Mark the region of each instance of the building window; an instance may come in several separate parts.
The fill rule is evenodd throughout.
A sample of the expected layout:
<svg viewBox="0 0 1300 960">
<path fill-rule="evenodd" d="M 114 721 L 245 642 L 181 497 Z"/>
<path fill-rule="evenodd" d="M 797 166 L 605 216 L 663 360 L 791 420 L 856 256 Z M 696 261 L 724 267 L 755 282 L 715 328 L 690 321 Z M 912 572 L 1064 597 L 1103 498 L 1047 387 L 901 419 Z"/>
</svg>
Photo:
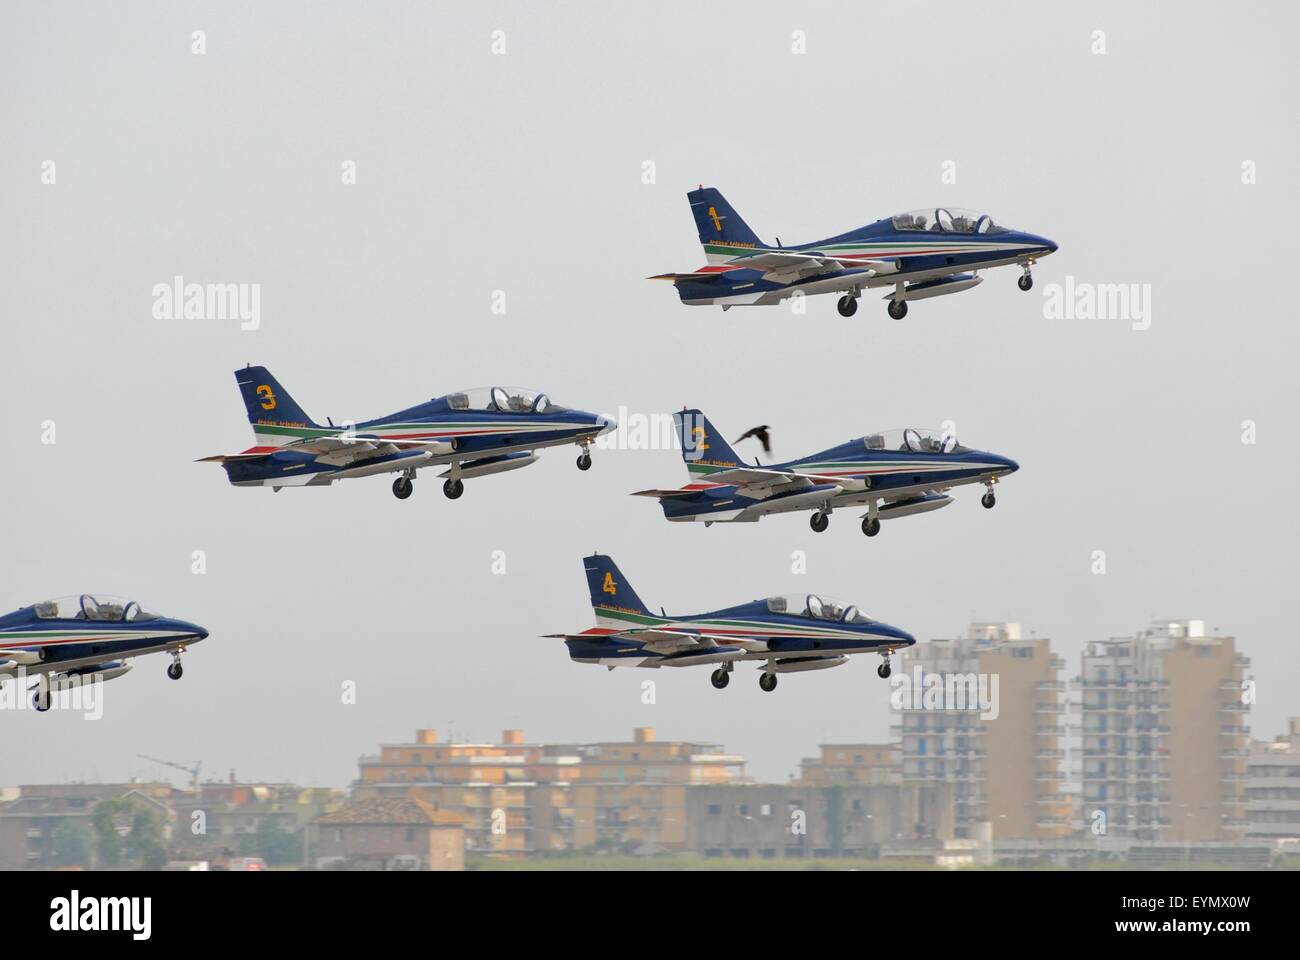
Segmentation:
<svg viewBox="0 0 1300 960">
<path fill-rule="evenodd" d="M 415 829 L 412 827 L 408 827 L 405 832 L 405 839 L 407 842 L 411 842 L 415 840 Z"/>
<path fill-rule="evenodd" d="M 717 804 L 709 804 L 707 807 L 707 815 L 712 816 L 717 816 L 721 814 L 721 805 Z"/>
<path fill-rule="evenodd" d="M 764 804 L 760 806 L 760 816 L 770 816 L 772 813 L 772 808 L 771 804 Z"/>
</svg>

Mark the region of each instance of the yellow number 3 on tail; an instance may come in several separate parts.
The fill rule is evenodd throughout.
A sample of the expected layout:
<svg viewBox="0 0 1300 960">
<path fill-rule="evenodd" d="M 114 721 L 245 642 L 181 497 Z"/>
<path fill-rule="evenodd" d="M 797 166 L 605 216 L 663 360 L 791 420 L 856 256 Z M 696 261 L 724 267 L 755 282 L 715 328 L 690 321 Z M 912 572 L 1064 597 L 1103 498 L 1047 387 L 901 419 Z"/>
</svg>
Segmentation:
<svg viewBox="0 0 1300 960">
<path fill-rule="evenodd" d="M 260 404 L 261 408 L 268 411 L 276 408 L 276 400 L 272 388 L 267 385 L 259 385 L 256 389 L 257 395 L 263 398 L 263 402 Z"/>
<path fill-rule="evenodd" d="M 602 591 L 615 596 L 617 592 L 617 587 L 611 573 L 607 572 L 603 582 Z"/>
</svg>

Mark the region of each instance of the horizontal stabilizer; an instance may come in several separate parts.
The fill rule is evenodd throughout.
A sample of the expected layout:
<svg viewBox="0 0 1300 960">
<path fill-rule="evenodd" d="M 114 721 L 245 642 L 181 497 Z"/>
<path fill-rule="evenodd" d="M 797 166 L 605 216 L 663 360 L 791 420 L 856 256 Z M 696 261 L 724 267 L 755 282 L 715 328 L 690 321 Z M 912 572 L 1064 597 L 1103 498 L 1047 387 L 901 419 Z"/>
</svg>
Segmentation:
<svg viewBox="0 0 1300 960">
<path fill-rule="evenodd" d="M 633 496 L 640 496 L 660 498 L 686 497 L 698 495 L 699 491 L 678 489 L 668 490 L 650 489 L 632 493 Z"/>
<path fill-rule="evenodd" d="M 657 280 L 668 280 L 676 283 L 683 280 L 702 281 L 709 281 L 717 279 L 725 270 L 714 268 L 697 272 L 683 273 L 669 273 L 652 276 L 646 279 Z"/>
<path fill-rule="evenodd" d="M 212 462 L 223 463 L 263 459 L 280 449 L 276 447 L 256 446 L 237 454 L 229 454 L 217 455 L 200 458 L 194 462 Z"/>
</svg>

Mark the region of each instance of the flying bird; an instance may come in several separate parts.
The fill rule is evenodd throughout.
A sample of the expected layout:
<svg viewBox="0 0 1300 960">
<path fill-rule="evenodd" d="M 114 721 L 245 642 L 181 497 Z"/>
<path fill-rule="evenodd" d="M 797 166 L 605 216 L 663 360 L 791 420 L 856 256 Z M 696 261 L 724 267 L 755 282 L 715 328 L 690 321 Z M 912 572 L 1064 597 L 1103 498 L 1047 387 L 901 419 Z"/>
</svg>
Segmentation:
<svg viewBox="0 0 1300 960">
<path fill-rule="evenodd" d="M 754 437 L 760 441 L 765 453 L 771 453 L 770 438 L 768 431 L 770 429 L 768 425 L 763 425 L 752 428 L 743 434 L 733 443 L 738 443 L 750 437 Z"/>
</svg>

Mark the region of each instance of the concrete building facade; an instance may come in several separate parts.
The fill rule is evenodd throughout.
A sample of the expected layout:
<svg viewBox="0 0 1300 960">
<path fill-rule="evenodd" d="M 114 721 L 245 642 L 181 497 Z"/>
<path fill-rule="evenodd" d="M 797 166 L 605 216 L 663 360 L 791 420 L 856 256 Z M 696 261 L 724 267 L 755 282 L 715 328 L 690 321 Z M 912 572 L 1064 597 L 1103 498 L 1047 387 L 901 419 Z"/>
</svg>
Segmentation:
<svg viewBox="0 0 1300 960">
<path fill-rule="evenodd" d="M 1245 791 L 1249 753 L 1247 658 L 1237 653 L 1233 637 L 1206 636 L 1202 620 L 1162 620 L 1134 636 L 1090 643 L 1083 654 L 1080 682 L 1082 693 L 1082 817 L 1085 828 L 1100 822 L 1108 835 L 1166 842 L 1226 841 L 1240 838 L 1246 832 Z"/>
</svg>

